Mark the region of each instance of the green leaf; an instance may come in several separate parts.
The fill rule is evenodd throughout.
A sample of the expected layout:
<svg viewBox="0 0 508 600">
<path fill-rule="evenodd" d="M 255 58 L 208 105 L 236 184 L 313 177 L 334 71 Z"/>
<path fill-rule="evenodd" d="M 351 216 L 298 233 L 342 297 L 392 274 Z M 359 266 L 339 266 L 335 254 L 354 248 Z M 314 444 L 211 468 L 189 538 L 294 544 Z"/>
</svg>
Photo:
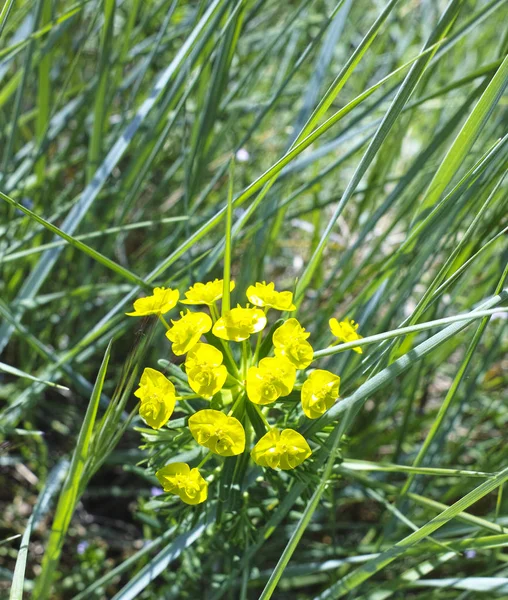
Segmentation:
<svg viewBox="0 0 508 600">
<path fill-rule="evenodd" d="M 64 390 L 68 390 L 68 387 L 57 384 L 50 381 L 46 381 L 33 376 L 21 370 L 6 364 L 0 361 L 0 371 L 2 371 L 18 377 L 29 379 L 33 381 L 44 383 L 46 385 L 60 389 Z"/>
<path fill-rule="evenodd" d="M 422 527 L 397 543 L 390 549 L 382 553 L 377 558 L 373 559 L 351 572 L 318 596 L 318 600 L 334 600 L 342 597 L 404 554 L 407 550 L 454 518 L 459 514 L 504 483 L 508 478 L 508 467 L 491 479 L 486 481 L 449 507 Z"/>
<path fill-rule="evenodd" d="M 432 53 L 428 53 L 418 59 L 411 68 L 392 103 L 389 109 L 384 116 L 374 136 L 353 175 L 322 235 L 307 265 L 298 282 L 296 297 L 297 302 L 301 302 L 306 289 L 309 284 L 318 265 L 331 233 L 345 206 L 350 199 L 382 145 L 408 100 L 418 84 L 426 68 L 437 48 L 433 49 Z M 462 0 L 452 0 L 440 20 L 436 28 L 429 37 L 423 51 L 430 49 L 445 36 L 456 18 Z"/>
<path fill-rule="evenodd" d="M 229 175 L 228 200 L 227 206 L 226 219 L 225 244 L 224 264 L 223 283 L 222 308 L 222 315 L 223 315 L 230 310 L 230 290 L 231 268 L 231 255 L 232 251 L 231 244 L 233 195 L 234 183 L 234 161 L 232 160 L 230 164 Z"/>
<path fill-rule="evenodd" d="M 312 435 L 327 425 L 336 421 L 342 413 L 351 410 L 358 412 L 365 401 L 376 392 L 381 389 L 424 357 L 466 327 L 471 322 L 461 322 L 449 326 L 420 344 L 409 352 L 381 371 L 359 387 L 352 395 L 339 401 L 321 417 L 313 421 L 313 423 L 302 428 L 302 433 Z M 508 289 L 479 305 L 478 310 L 485 310 L 500 304 L 508 299 Z"/>
<path fill-rule="evenodd" d="M 201 519 L 201 523 L 189 531 L 179 535 L 160 552 L 144 567 L 134 576 L 130 580 L 111 600 L 133 600 L 157 577 L 173 562 L 180 556 L 183 551 L 197 541 L 203 534 L 206 528 L 214 519 Z"/>
<path fill-rule="evenodd" d="M 83 472 L 88 455 L 89 447 L 103 385 L 111 352 L 111 342 L 107 349 L 96 380 L 94 388 L 76 444 L 62 491 L 59 498 L 48 543 L 44 555 L 41 568 L 41 572 L 36 581 L 34 595 L 41 600 L 50 597 L 52 583 L 54 575 L 59 563 L 64 540 L 79 497 L 79 490 L 82 483 Z"/>
<path fill-rule="evenodd" d="M 429 185 L 421 204 L 420 213 L 424 213 L 434 206 L 456 173 L 486 123 L 508 84 L 508 56 L 500 66 L 468 118 L 449 150 Z"/>
<path fill-rule="evenodd" d="M 17 556 L 9 599 L 12 600 L 22 600 L 23 596 L 25 572 L 28 554 L 30 537 L 33 529 L 48 510 L 53 497 L 56 493 L 62 482 L 69 466 L 66 460 L 61 460 L 51 471 L 33 509 L 33 511 L 29 518 L 23 534 L 19 551 Z"/>
<path fill-rule="evenodd" d="M 53 233 L 59 236 L 71 245 L 75 247 L 112 271 L 120 275 L 127 280 L 145 289 L 150 289 L 150 286 L 141 279 L 127 269 L 101 254 L 90 247 L 47 221 L 8 196 L 0 192 L 0 197 L 12 206 L 21 211 Z"/>
</svg>

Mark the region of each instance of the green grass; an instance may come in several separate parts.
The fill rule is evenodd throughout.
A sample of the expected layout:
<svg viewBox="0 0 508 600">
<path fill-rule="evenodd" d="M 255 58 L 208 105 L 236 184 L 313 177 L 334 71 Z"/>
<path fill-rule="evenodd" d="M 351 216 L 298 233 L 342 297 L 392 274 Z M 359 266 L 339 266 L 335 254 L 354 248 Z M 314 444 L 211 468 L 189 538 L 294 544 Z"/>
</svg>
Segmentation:
<svg viewBox="0 0 508 600">
<path fill-rule="evenodd" d="M 504 0 L 322 0 L 279 2 L 272 0 L 91 0 L 72 2 L 6 0 L 0 10 L 0 474 L 0 596 L 82 600 L 91 598 L 322 599 L 466 599 L 506 597 L 508 531 L 506 426 L 508 324 L 507 165 L 508 6 Z M 124 316 L 134 300 L 157 285 L 180 288 L 221 277 L 237 284 L 223 308 L 243 301 L 246 288 L 256 281 L 274 281 L 278 289 L 294 290 L 300 322 L 310 331 L 318 367 L 341 375 L 341 400 L 319 419 L 310 421 L 293 409 L 296 391 L 269 416 L 302 432 L 312 445 L 313 460 L 292 472 L 262 470 L 245 456 L 207 462 L 212 483 L 208 502 L 193 508 L 154 492 L 156 469 L 170 461 L 184 460 L 195 467 L 204 457 L 182 425 L 193 404 L 188 401 L 161 431 L 145 427 L 132 394 L 143 366 L 160 367 L 188 394 L 186 378 L 160 327 Z M 327 320 L 332 316 L 359 321 L 363 341 L 333 346 Z M 262 418 L 246 403 L 256 438 L 266 430 Z"/>
</svg>

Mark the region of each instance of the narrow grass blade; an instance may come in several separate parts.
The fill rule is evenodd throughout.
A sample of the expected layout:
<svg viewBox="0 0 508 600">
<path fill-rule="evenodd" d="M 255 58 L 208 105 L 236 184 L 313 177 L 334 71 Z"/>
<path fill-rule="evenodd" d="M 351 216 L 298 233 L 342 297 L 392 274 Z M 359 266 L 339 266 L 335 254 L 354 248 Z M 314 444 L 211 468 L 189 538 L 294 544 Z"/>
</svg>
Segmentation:
<svg viewBox="0 0 508 600">
<path fill-rule="evenodd" d="M 75 241 L 82 241 L 88 239 L 98 238 L 118 233 L 123 233 L 134 230 L 153 227 L 157 225 L 161 225 L 175 222 L 179 222 L 189 220 L 185 215 L 180 217 L 170 217 L 157 220 L 143 221 L 122 226 L 108 228 L 76 236 L 72 236 Z M 38 246 L 15 252 L 11 252 L 0 258 L 0 264 L 10 262 L 33 254 L 42 252 L 49 249 L 64 246 L 68 243 L 64 240 L 59 240 L 45 244 L 42 244 Z"/>
<path fill-rule="evenodd" d="M 223 315 L 230 310 L 230 289 L 231 267 L 231 254 L 232 250 L 231 246 L 232 228 L 233 188 L 234 190 L 234 160 L 231 160 L 229 172 L 228 202 L 227 206 L 226 219 L 225 246 L 224 261 L 223 287 L 222 306 L 222 315 Z"/>
<path fill-rule="evenodd" d="M 87 172 L 87 179 L 90 181 L 99 165 L 102 152 L 103 139 L 105 135 L 105 127 L 107 112 L 107 104 L 109 83 L 110 61 L 110 55 L 112 50 L 114 15 L 115 16 L 116 0 L 104 0 L 103 5 L 104 16 L 103 21 L 100 52 L 98 67 L 99 79 L 97 89 L 95 96 L 95 102 L 93 116 L 93 126 L 89 146 Z"/>
<path fill-rule="evenodd" d="M 473 490 L 418 530 L 397 543 L 390 549 L 382 553 L 379 557 L 369 561 L 364 565 L 350 573 L 326 590 L 317 600 L 335 600 L 342 597 L 404 554 L 407 550 L 454 518 L 460 513 L 496 489 L 508 479 L 508 467 L 494 477 L 488 480 Z"/>
<path fill-rule="evenodd" d="M 127 269 L 116 263 L 77 239 L 50 223 L 10 197 L 0 192 L 0 198 L 24 213 L 53 233 L 64 239 L 68 243 L 86 254 L 104 266 L 136 285 L 148 290 L 151 287 L 141 279 Z"/>
<path fill-rule="evenodd" d="M 502 95 L 508 83 L 508 56 L 502 63 L 471 113 L 449 150 L 431 182 L 421 203 L 420 214 L 432 208 L 436 203 L 452 179 L 474 143 Z"/>
<path fill-rule="evenodd" d="M 27 522 L 17 557 L 9 599 L 12 600 L 22 600 L 23 594 L 26 565 L 28 555 L 29 543 L 32 530 L 47 511 L 52 499 L 62 482 L 68 468 L 68 464 L 65 460 L 59 462 L 52 470 L 48 476 L 47 480 L 44 487 L 40 493 L 32 513 Z"/>
<path fill-rule="evenodd" d="M 378 463 L 370 461 L 351 459 L 346 459 L 341 463 L 341 467 L 356 471 L 375 471 L 401 473 L 412 473 L 425 475 L 438 476 L 463 477 L 488 478 L 494 476 L 494 474 L 485 472 L 459 469 L 452 469 L 425 467 L 416 467 L 396 464 L 384 463 Z"/>
<path fill-rule="evenodd" d="M 448 590 L 450 589 L 463 590 L 471 592 L 477 592 L 481 594 L 490 593 L 496 596 L 507 597 L 504 595 L 508 594 L 508 577 L 474 577 L 430 579 L 426 579 L 419 581 L 412 582 L 409 587 L 414 588 L 423 588 L 428 587 L 437 589 L 442 588 Z"/>
<path fill-rule="evenodd" d="M 426 330 L 456 322 L 479 319 L 490 316 L 498 312 L 508 312 L 508 307 L 498 307 L 500 308 L 474 311 L 461 315 L 457 315 L 406 327 L 402 327 L 395 330 L 369 336 L 356 341 L 343 343 L 320 350 L 314 351 L 314 360 L 357 347 L 367 346 L 371 344 L 417 332 Z"/>
<path fill-rule="evenodd" d="M 65 386 L 60 385 L 50 381 L 46 381 L 33 376 L 21 370 L 6 364 L 0 361 L 0 371 L 2 371 L 21 378 L 25 378 L 36 382 L 43 383 L 48 386 L 53 387 L 64 390 L 70 389 Z"/>
<path fill-rule="evenodd" d="M 413 467 L 419 467 L 422 463 L 457 394 L 457 391 L 465 375 L 489 321 L 489 318 L 484 318 L 478 327 L 467 349 L 464 357 L 451 385 L 443 401 L 428 433 L 413 462 Z M 401 497 L 409 490 L 415 475 L 411 474 L 408 478 L 404 486 L 401 491 Z M 496 292 L 499 292 L 502 288 L 508 275 L 508 264 L 498 284 Z"/>
<path fill-rule="evenodd" d="M 37 102 L 38 108 L 36 122 L 36 132 L 37 144 L 41 145 L 49 124 L 51 106 L 50 105 L 51 94 L 50 85 L 50 72 L 52 61 L 52 50 L 50 50 L 41 57 L 38 67 L 38 97 Z M 52 0 L 42 0 L 41 17 L 39 25 L 43 27 L 50 22 L 52 15 Z M 45 180 L 46 172 L 46 155 L 42 154 L 35 166 L 36 173 L 39 185 L 43 185 Z"/>
<path fill-rule="evenodd" d="M 0 12 L 0 36 L 2 35 L 4 28 L 8 18 L 9 14 L 14 2 L 14 0 L 6 0 Z"/>
<path fill-rule="evenodd" d="M 329 452 L 329 456 L 317 487 L 305 509 L 303 514 L 296 527 L 289 541 L 279 559 L 259 599 L 260 600 L 269 600 L 272 596 L 279 581 L 283 574 L 285 568 L 291 558 L 313 515 L 324 492 L 332 471 L 336 458 L 337 449 L 341 439 L 343 431 L 342 428 L 338 428 L 332 435 Z"/>
<path fill-rule="evenodd" d="M 157 555 L 144 567 L 134 576 L 130 580 L 111 600 L 133 600 L 164 570 L 175 560 L 180 556 L 183 551 L 197 541 L 203 534 L 207 526 L 213 520 L 206 520 L 189 531 L 180 535 Z"/>
<path fill-rule="evenodd" d="M 64 540 L 77 502 L 79 489 L 94 425 L 111 352 L 111 342 L 107 349 L 97 377 L 93 392 L 91 397 L 73 454 L 63 489 L 60 495 L 54 519 L 48 544 L 45 551 L 41 568 L 41 573 L 37 579 L 33 594 L 41 600 L 50 597 L 52 581 L 59 562 Z"/>
<path fill-rule="evenodd" d="M 301 303 L 305 291 L 311 280 L 318 265 L 332 231 L 345 206 L 353 194 L 393 126 L 398 117 L 420 80 L 433 54 L 429 54 L 417 60 L 411 68 L 390 107 L 384 117 L 342 196 L 307 265 L 298 282 L 296 294 L 296 301 Z M 435 30 L 430 36 L 424 49 L 431 47 L 444 38 L 454 21 L 460 8 L 461 0 L 452 0 L 440 20 Z"/>
<path fill-rule="evenodd" d="M 214 0 L 209 6 L 198 23 L 179 50 L 173 60 L 158 78 L 149 95 L 143 103 L 126 129 L 119 137 L 97 170 L 94 177 L 84 190 L 79 201 L 69 214 L 62 225 L 62 230 L 68 234 L 72 235 L 97 197 L 109 176 L 129 146 L 138 130 L 191 49 L 195 41 L 206 29 L 207 25 L 213 16 L 221 7 L 221 0 Z M 61 251 L 59 247 L 46 252 L 30 275 L 25 281 L 18 295 L 18 300 L 33 297 L 40 288 L 51 270 Z M 0 353 L 6 345 L 12 332 L 12 328 L 1 325 L 0 330 Z"/>
<path fill-rule="evenodd" d="M 350 396 L 337 403 L 324 415 L 302 429 L 308 435 L 320 430 L 326 425 L 336 421 L 341 414 L 352 408 L 356 411 L 360 409 L 364 402 L 377 391 L 389 383 L 447 340 L 454 336 L 470 323 L 461 322 L 449 326 L 420 344 L 401 357 L 363 384 Z M 477 308 L 482 310 L 499 305 L 508 298 L 508 290 L 504 290 L 501 294 L 495 296 Z"/>
</svg>

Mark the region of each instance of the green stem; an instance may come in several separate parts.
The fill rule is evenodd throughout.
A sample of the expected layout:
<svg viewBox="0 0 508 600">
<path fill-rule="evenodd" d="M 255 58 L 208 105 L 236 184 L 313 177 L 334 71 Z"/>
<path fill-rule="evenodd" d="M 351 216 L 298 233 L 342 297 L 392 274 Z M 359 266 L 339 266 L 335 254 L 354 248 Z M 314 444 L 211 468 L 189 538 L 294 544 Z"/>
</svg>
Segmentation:
<svg viewBox="0 0 508 600">
<path fill-rule="evenodd" d="M 230 373 L 233 377 L 241 383 L 240 379 L 244 380 L 241 376 L 235 361 L 230 347 L 228 342 L 220 338 L 217 338 L 219 341 L 228 360 L 230 366 L 234 373 Z M 217 307 L 215 304 L 209 306 L 212 319 L 214 323 L 220 318 Z"/>
<path fill-rule="evenodd" d="M 252 364 L 256 365 L 258 361 L 258 358 L 262 340 L 262 332 L 259 332 L 257 338 L 254 355 L 253 357 Z"/>
<path fill-rule="evenodd" d="M 256 365 L 258 361 L 258 358 L 261 345 L 262 341 L 263 332 L 261 330 L 258 334 L 255 350 L 252 362 L 252 364 Z M 265 313 L 266 316 L 270 307 L 264 307 L 263 309 Z"/>
<path fill-rule="evenodd" d="M 259 408 L 259 406 L 253 403 L 253 405 L 258 414 L 263 421 L 268 431 L 269 431 L 273 428 L 272 427 L 269 423 L 265 415 L 263 414 L 262 409 Z"/>
<path fill-rule="evenodd" d="M 163 314 L 158 314 L 158 317 L 159 319 L 162 323 L 166 329 L 167 330 L 171 329 L 170 328 L 170 326 L 162 315 Z"/>
<path fill-rule="evenodd" d="M 245 396 L 244 392 L 240 393 L 234 402 L 229 412 L 228 411 L 228 416 L 231 416 L 237 407 L 244 398 Z"/>
<path fill-rule="evenodd" d="M 243 340 L 242 343 L 241 371 L 242 378 L 245 379 L 247 374 L 247 370 L 250 362 L 251 352 L 251 348 L 248 340 Z"/>
<path fill-rule="evenodd" d="M 200 462 L 197 467 L 199 469 L 211 458 L 212 454 L 210 451 L 208 451 Z"/>
<path fill-rule="evenodd" d="M 239 382 L 239 383 L 243 385 L 243 378 L 240 373 L 237 366 L 228 343 L 228 342 L 219 338 L 220 342 L 227 357 L 231 367 L 234 372 L 230 374 Z"/>
<path fill-rule="evenodd" d="M 212 321 L 215 323 L 219 318 L 220 317 L 218 309 L 216 303 L 209 305 L 210 313 L 211 313 Z"/>
</svg>

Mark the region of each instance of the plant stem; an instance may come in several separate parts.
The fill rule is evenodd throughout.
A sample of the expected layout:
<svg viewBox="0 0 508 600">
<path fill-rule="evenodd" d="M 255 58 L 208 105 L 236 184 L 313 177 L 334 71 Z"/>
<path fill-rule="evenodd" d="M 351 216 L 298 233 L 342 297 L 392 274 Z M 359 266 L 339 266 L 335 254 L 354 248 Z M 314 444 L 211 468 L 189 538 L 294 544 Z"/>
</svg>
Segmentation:
<svg viewBox="0 0 508 600">
<path fill-rule="evenodd" d="M 170 328 L 170 325 L 169 325 L 164 317 L 160 314 L 158 316 L 159 319 L 166 329 L 167 330 L 171 329 Z"/>
</svg>

